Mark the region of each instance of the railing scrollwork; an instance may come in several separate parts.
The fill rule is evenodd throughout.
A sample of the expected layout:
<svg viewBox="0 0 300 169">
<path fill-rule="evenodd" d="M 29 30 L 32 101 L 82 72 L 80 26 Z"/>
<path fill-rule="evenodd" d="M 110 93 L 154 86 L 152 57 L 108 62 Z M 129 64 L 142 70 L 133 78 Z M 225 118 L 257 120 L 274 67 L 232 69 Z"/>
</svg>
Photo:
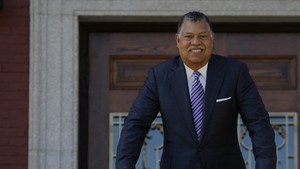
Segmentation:
<svg viewBox="0 0 300 169">
<path fill-rule="evenodd" d="M 275 134 L 277 150 L 278 162 L 277 169 L 298 169 L 298 150 L 297 146 L 298 140 L 297 113 L 293 112 L 270 112 L 270 120 Z M 152 124 L 150 130 L 147 135 L 144 143 L 140 157 L 137 163 L 137 169 L 159 169 L 160 159 L 163 147 L 163 128 L 162 121 L 159 115 Z M 127 115 L 127 113 L 110 113 L 110 169 L 114 169 L 115 158 L 116 148 L 119 138 L 120 133 L 123 125 L 123 122 Z M 255 165 L 255 161 L 252 152 L 252 145 L 247 128 L 242 122 L 241 118 L 239 116 L 237 128 L 238 132 L 238 137 L 241 149 L 245 162 L 247 169 L 254 169 Z"/>
</svg>

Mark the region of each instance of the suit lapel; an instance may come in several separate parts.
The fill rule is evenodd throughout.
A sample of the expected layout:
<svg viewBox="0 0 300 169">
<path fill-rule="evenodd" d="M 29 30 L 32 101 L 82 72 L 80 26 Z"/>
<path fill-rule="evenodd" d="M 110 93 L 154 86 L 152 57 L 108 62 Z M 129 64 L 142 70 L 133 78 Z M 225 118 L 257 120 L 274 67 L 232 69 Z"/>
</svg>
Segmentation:
<svg viewBox="0 0 300 169">
<path fill-rule="evenodd" d="M 214 55 L 213 54 L 208 64 L 207 77 L 206 81 L 205 98 L 204 116 L 203 129 L 202 127 L 203 133 L 201 139 L 202 141 L 205 136 L 205 135 L 210 118 L 211 117 L 214 105 L 215 105 L 218 94 L 223 82 L 224 78 L 223 64 L 221 64 L 219 59 Z"/>
<path fill-rule="evenodd" d="M 176 59 L 174 64 L 169 74 L 169 78 L 172 88 L 173 91 L 175 95 L 175 99 L 176 99 L 178 104 L 176 105 L 178 106 L 183 118 L 187 125 L 188 130 L 194 139 L 195 143 L 199 144 L 198 143 L 198 141 L 194 125 L 191 107 L 190 99 L 187 81 L 186 72 L 182 61 L 179 57 L 178 59 Z"/>
</svg>

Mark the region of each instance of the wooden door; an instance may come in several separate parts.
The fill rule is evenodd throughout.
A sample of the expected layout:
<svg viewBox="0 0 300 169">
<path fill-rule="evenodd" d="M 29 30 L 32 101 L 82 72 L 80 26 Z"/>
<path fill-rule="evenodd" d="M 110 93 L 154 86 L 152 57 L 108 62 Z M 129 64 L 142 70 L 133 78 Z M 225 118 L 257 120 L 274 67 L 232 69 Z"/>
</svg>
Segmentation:
<svg viewBox="0 0 300 169">
<path fill-rule="evenodd" d="M 108 168 L 109 141 L 108 137 L 109 127 L 109 112 L 128 112 L 130 107 L 136 96 L 139 89 L 143 83 L 149 68 L 158 63 L 177 54 L 178 52 L 176 46 L 174 33 L 94 33 L 90 35 L 90 63 L 89 114 L 89 146 L 88 150 L 89 158 L 89 169 L 95 169 L 100 167 L 104 169 Z"/>
<path fill-rule="evenodd" d="M 84 158 L 89 169 L 109 168 L 108 160 L 109 148 L 109 112 L 128 112 L 147 74 L 148 69 L 154 65 L 178 54 L 178 52 L 175 41 L 175 31 L 171 31 L 121 32 L 94 32 L 88 33 L 88 57 L 86 66 L 87 78 L 86 102 L 85 115 L 81 116 L 86 120 L 85 134 L 78 135 L 88 137 L 79 143 L 87 144 L 79 157 Z M 224 55 L 238 59 L 247 63 L 250 69 L 250 72 L 263 98 L 265 104 L 268 111 L 293 111 L 297 112 L 299 110 L 298 101 L 299 95 L 298 80 L 297 76 L 298 72 L 297 66 L 299 61 L 297 58 L 300 54 L 300 33 L 262 33 L 258 32 L 254 33 L 225 33 L 220 31 L 215 34 L 215 52 Z"/>
<path fill-rule="evenodd" d="M 221 33 L 216 35 L 216 51 L 219 51 L 227 56 L 235 58 L 246 62 L 250 70 L 250 73 L 256 84 L 263 98 L 265 104 L 268 111 L 298 111 L 299 108 L 297 98 L 299 97 L 297 83 L 298 85 L 297 70 L 297 66 L 299 62 L 299 58 L 297 58 L 300 54 L 300 34 L 294 33 Z"/>
</svg>

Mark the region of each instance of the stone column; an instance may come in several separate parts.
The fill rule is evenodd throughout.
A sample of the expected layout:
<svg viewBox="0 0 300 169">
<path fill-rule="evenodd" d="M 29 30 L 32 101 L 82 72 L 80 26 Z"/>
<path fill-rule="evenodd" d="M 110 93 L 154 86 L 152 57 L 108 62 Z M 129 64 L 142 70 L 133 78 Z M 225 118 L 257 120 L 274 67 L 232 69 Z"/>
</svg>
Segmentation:
<svg viewBox="0 0 300 169">
<path fill-rule="evenodd" d="M 31 0 L 31 10 L 30 15 L 31 19 L 30 28 L 30 66 L 29 131 L 29 169 L 77 169 L 77 162 L 78 118 L 78 56 L 74 53 L 74 49 L 78 50 L 77 41 L 78 19 L 72 15 L 63 15 L 62 10 L 63 4 L 61 0 Z"/>
</svg>

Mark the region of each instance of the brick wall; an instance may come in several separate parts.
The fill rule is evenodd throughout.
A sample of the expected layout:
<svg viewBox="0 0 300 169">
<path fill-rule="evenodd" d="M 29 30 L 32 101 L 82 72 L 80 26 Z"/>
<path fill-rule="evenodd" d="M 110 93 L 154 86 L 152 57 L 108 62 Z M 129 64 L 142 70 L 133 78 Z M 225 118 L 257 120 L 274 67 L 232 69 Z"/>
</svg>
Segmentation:
<svg viewBox="0 0 300 169">
<path fill-rule="evenodd" d="M 3 0 L 3 7 L 0 11 L 0 169 L 27 169 L 28 147 L 28 105 L 29 61 L 29 0 Z"/>
</svg>

